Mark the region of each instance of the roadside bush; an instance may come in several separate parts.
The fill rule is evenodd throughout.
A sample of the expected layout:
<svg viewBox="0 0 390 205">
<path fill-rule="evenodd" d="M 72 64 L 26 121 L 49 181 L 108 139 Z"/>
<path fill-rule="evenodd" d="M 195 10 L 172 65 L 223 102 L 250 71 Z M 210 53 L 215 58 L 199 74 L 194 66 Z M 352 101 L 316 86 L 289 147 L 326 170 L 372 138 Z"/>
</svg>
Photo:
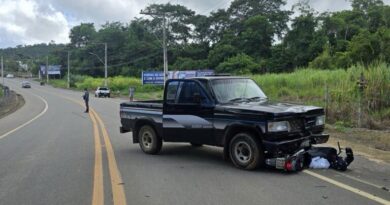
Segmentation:
<svg viewBox="0 0 390 205">
<path fill-rule="evenodd" d="M 324 51 L 322 54 L 317 57 L 311 62 L 310 62 L 309 66 L 313 68 L 326 69 L 331 69 L 333 66 L 332 62 L 333 60 L 331 56 L 329 55 L 328 51 Z"/>
<path fill-rule="evenodd" d="M 216 69 L 216 72 L 221 73 L 228 73 L 240 75 L 252 73 L 258 73 L 259 71 L 260 65 L 254 62 L 253 58 L 245 54 L 239 54 L 235 56 L 234 56 L 223 62 L 218 65 Z"/>
</svg>

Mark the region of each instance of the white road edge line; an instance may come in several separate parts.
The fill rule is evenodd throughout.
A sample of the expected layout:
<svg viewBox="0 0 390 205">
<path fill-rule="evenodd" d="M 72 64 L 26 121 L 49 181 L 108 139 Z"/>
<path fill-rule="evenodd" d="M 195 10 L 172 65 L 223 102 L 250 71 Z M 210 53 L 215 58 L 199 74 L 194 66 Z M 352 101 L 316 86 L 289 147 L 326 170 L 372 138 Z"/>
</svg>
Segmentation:
<svg viewBox="0 0 390 205">
<path fill-rule="evenodd" d="M 352 192 L 366 198 L 377 202 L 381 204 L 388 205 L 390 205 L 390 201 L 387 200 L 374 195 L 363 191 L 359 189 L 353 187 L 342 183 L 340 182 L 324 176 L 307 170 L 306 170 L 301 171 L 313 177 L 314 177 L 322 180 L 339 187 L 341 188 Z"/>
<path fill-rule="evenodd" d="M 45 114 L 48 109 L 48 104 L 46 100 L 40 96 L 32 93 L 31 94 L 39 98 L 44 102 L 45 106 L 45 108 L 40 112 L 42 113 L 40 113 L 30 120 L 21 125 L 10 131 L 0 136 L 0 139 L 2 139 L 15 132 L 26 126 L 34 121 L 40 117 Z"/>
<path fill-rule="evenodd" d="M 351 179 L 367 185 L 369 185 L 377 188 L 383 190 L 383 187 L 386 187 L 384 186 L 377 185 L 359 178 L 352 176 L 342 173 L 336 173 L 339 175 L 344 176 Z"/>
</svg>

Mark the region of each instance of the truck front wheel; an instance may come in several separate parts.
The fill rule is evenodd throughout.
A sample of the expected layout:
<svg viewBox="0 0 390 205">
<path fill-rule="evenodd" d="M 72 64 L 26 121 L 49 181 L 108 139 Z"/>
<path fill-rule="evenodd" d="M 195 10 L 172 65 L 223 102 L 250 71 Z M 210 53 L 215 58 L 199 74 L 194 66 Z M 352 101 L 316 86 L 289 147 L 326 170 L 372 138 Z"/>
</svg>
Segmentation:
<svg viewBox="0 0 390 205">
<path fill-rule="evenodd" d="M 148 154 L 157 154 L 161 149 L 162 145 L 162 141 L 160 137 L 158 137 L 155 131 L 152 127 L 148 125 L 143 125 L 145 126 L 142 126 L 138 134 L 139 143 L 141 148 L 143 151 L 144 152 Z"/>
<path fill-rule="evenodd" d="M 251 170 L 255 169 L 264 164 L 264 153 L 260 144 L 259 140 L 252 135 L 247 133 L 239 133 L 234 136 L 230 142 L 229 147 L 229 153 L 231 160 L 235 166 L 242 169 Z"/>
</svg>

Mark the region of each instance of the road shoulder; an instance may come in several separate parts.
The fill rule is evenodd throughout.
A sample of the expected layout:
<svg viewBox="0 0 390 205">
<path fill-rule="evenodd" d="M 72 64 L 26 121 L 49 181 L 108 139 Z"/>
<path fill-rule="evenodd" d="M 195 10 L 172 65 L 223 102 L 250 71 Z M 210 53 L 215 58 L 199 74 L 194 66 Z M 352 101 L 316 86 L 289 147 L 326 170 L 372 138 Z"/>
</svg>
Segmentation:
<svg viewBox="0 0 390 205">
<path fill-rule="evenodd" d="M 22 107 L 25 103 L 25 101 L 22 95 L 19 94 L 14 91 L 9 91 L 11 92 L 7 95 L 9 96 L 4 96 L 1 98 L 0 99 L 0 119 L 4 117 L 13 113 Z"/>
</svg>

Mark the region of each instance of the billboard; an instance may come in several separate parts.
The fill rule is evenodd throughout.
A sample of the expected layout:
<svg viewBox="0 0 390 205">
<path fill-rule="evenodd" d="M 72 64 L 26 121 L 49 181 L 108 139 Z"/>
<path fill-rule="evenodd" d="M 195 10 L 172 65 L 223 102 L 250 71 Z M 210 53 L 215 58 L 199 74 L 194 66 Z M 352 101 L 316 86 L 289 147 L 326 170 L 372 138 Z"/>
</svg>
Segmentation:
<svg viewBox="0 0 390 205">
<path fill-rule="evenodd" d="M 61 75 L 61 65 L 49 65 L 48 68 L 48 74 L 51 75 Z M 40 71 L 42 75 L 46 75 L 46 65 L 41 65 L 40 67 Z"/>
<path fill-rule="evenodd" d="M 197 70 L 199 71 L 193 70 L 189 70 L 191 71 L 168 71 L 168 79 L 182 79 L 196 77 L 201 77 L 214 74 L 214 70 Z M 142 74 L 142 83 L 145 84 L 163 85 L 164 83 L 164 75 L 163 71 L 143 71 Z"/>
<path fill-rule="evenodd" d="M 143 71 L 142 74 L 142 84 L 148 84 L 163 85 L 164 83 L 164 73 L 161 71 Z"/>
</svg>

